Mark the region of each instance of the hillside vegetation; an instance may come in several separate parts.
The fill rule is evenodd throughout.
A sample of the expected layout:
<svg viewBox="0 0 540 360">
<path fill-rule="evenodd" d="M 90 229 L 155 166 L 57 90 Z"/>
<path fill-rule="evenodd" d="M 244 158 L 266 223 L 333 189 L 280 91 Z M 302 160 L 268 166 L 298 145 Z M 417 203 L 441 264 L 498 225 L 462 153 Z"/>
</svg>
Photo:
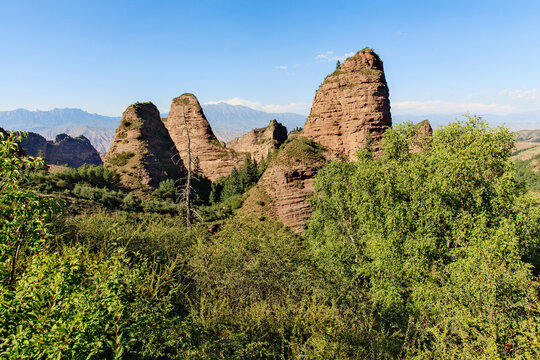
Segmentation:
<svg viewBox="0 0 540 360">
<path fill-rule="evenodd" d="M 289 141 L 260 165 L 250 161 L 230 175 L 214 182 L 210 204 L 199 200 L 191 226 L 186 225 L 184 204 L 180 206 L 181 190 L 174 181 L 163 180 L 155 191 L 131 193 L 119 184 L 119 175 L 101 165 L 47 172 L 42 159 L 23 157 L 16 136 L 0 135 L 0 358 L 11 359 L 475 359 L 540 359 L 539 275 L 540 271 L 540 201 L 529 193 L 530 185 L 520 177 L 520 168 L 511 159 L 515 136 L 504 128 L 491 129 L 479 118 L 473 117 L 436 130 L 430 140 L 419 142 L 412 123 L 386 130 L 376 157 L 370 149 L 359 150 L 356 163 L 340 160 L 326 163 L 317 173 L 311 202 L 313 213 L 304 235 L 297 235 L 277 220 L 235 212 L 249 189 L 253 189 L 267 166 L 278 162 L 321 163 L 322 147 L 301 137 Z"/>
</svg>

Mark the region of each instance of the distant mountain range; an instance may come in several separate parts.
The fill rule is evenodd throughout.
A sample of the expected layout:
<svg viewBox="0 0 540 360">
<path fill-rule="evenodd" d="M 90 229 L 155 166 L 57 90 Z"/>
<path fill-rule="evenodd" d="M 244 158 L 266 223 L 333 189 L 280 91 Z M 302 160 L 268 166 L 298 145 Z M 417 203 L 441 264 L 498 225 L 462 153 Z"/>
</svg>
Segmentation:
<svg viewBox="0 0 540 360">
<path fill-rule="evenodd" d="M 0 127 L 9 130 L 24 130 L 38 133 L 50 140 L 54 139 L 57 134 L 65 133 L 73 137 L 83 135 L 88 138 L 97 150 L 102 153 L 106 152 L 113 138 L 121 117 L 112 117 L 89 113 L 81 109 L 65 108 L 46 111 L 31 111 L 24 109 L 19 109 L 11 111 L 0 111 Z M 289 131 L 297 127 L 303 127 L 307 116 L 293 113 L 269 113 L 252 109 L 248 107 L 223 103 L 202 105 L 203 110 L 217 137 L 223 141 L 229 141 L 255 128 L 266 127 L 271 119 L 275 119 L 285 125 Z M 484 118 L 492 125 L 500 125 L 504 124 L 514 131 L 522 129 L 540 129 L 540 114 L 532 113 L 505 115 L 485 115 Z M 401 123 L 409 120 L 415 123 L 428 119 L 434 128 L 448 123 L 463 116 L 457 114 L 397 115 L 392 116 L 394 124 Z M 162 114 L 163 118 L 169 114 Z"/>
<path fill-rule="evenodd" d="M 38 133 L 48 139 L 53 140 L 57 134 L 65 133 L 73 137 L 83 135 L 88 138 L 97 150 L 102 153 L 106 152 L 114 136 L 115 131 L 122 117 L 111 117 L 89 113 L 80 109 L 66 108 L 46 111 L 31 111 L 24 109 L 19 109 L 11 111 L 0 111 L 0 127 L 9 130 L 24 130 Z M 248 132 L 253 129 L 267 126 L 270 120 L 276 119 L 283 124 L 290 130 L 296 127 L 302 127 L 307 116 L 291 113 L 268 113 L 243 106 L 236 106 L 223 103 L 203 105 L 203 110 L 217 137 L 224 141 L 229 141 Z M 163 118 L 169 114 L 162 114 Z"/>
<path fill-rule="evenodd" d="M 540 129 L 540 113 L 530 112 L 532 113 L 520 113 L 505 115 L 497 115 L 489 114 L 483 115 L 483 119 L 487 121 L 492 126 L 504 125 L 514 131 L 525 129 Z M 405 122 L 409 120 L 415 123 L 428 119 L 434 129 L 442 125 L 445 125 L 457 119 L 464 119 L 463 114 L 459 113 L 453 114 L 437 114 L 415 115 L 396 115 L 392 114 L 392 120 L 394 124 Z"/>
</svg>

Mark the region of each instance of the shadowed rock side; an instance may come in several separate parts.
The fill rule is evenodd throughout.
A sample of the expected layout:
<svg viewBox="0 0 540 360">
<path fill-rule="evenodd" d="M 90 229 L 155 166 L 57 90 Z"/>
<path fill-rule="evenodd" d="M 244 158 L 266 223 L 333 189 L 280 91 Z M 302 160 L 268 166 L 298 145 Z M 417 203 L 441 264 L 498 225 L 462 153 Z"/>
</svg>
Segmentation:
<svg viewBox="0 0 540 360">
<path fill-rule="evenodd" d="M 120 174 L 122 183 L 129 188 L 136 189 L 142 188 L 151 189 L 157 188 L 160 182 L 168 178 L 177 180 L 185 175 L 185 168 L 173 142 L 161 120 L 159 112 L 155 105 L 151 103 L 136 103 L 128 107 L 124 112 L 119 126 L 116 131 L 113 142 L 105 158 L 106 166 L 115 170 Z"/>
<path fill-rule="evenodd" d="M 327 76 L 315 94 L 310 114 L 306 121 L 303 132 L 303 136 L 312 139 L 326 147 L 336 155 L 348 155 L 351 160 L 355 159 L 354 155 L 358 149 L 364 147 L 370 138 L 375 150 L 378 150 L 378 142 L 386 128 L 392 125 L 390 111 L 389 92 L 385 78 L 382 61 L 372 49 L 366 48 L 345 60 L 339 69 Z"/>
<path fill-rule="evenodd" d="M 251 153 L 251 158 L 259 162 L 268 155 L 270 151 L 279 147 L 287 138 L 287 128 L 274 119 L 270 121 L 269 125 L 267 127 L 259 129 L 255 129 L 246 134 L 227 143 L 227 147 L 238 152 Z"/>
<path fill-rule="evenodd" d="M 71 167 L 76 168 L 85 164 L 101 165 L 103 163 L 98 152 L 92 145 L 88 139 L 82 135 L 74 138 L 66 134 L 60 134 L 56 136 L 55 141 L 48 141 L 42 136 L 35 133 L 29 132 L 27 137 L 22 137 L 21 146 L 25 151 L 27 155 L 35 157 L 39 156 L 39 152 L 42 151 L 45 159 L 48 164 L 61 165 L 67 164 Z"/>
<path fill-rule="evenodd" d="M 184 163 L 188 163 L 187 139 L 184 118 L 184 113 L 187 121 L 189 133 L 192 160 L 200 173 L 204 176 L 213 181 L 222 176 L 229 175 L 235 166 L 238 168 L 243 166 L 244 156 L 231 149 L 227 149 L 216 137 L 213 132 L 196 97 L 192 94 L 185 94 L 173 99 L 167 120 L 165 121 L 165 125 Z"/>
<path fill-rule="evenodd" d="M 319 169 L 326 163 L 321 145 L 303 137 L 295 137 L 286 141 L 280 150 L 274 154 L 267 168 L 257 184 L 248 193 L 240 212 L 278 219 L 298 234 L 303 233 L 303 222 L 311 216 L 312 210 L 308 198 L 313 192 L 314 177 Z"/>
</svg>

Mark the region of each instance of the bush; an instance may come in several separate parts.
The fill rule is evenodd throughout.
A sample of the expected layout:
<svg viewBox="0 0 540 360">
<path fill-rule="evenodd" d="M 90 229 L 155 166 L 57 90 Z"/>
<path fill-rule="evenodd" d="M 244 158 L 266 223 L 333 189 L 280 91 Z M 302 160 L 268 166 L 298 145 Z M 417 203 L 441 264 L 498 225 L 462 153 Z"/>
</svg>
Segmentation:
<svg viewBox="0 0 540 360">
<path fill-rule="evenodd" d="M 526 262 L 538 256 L 540 241 L 539 202 L 528 200 L 515 180 L 515 169 L 510 157 L 514 137 L 506 128 L 491 130 L 479 117 L 471 117 L 464 123 L 455 123 L 434 132 L 432 140 L 416 144 L 412 123 L 386 130 L 382 143 L 384 155 L 376 158 L 362 152 L 357 163 L 335 162 L 318 172 L 313 201 L 313 215 L 306 233 L 313 256 L 326 276 L 328 294 L 342 297 L 345 304 L 354 304 L 359 297 L 367 298 L 381 317 L 381 324 L 395 329 L 396 341 L 401 342 L 406 357 L 439 358 L 516 357 L 539 353 L 540 347 L 536 341 L 522 349 L 519 339 L 533 337 L 536 330 L 527 324 L 538 321 L 538 285 L 531 273 L 531 264 Z M 413 151 L 411 144 L 421 147 Z"/>
<path fill-rule="evenodd" d="M 174 288 L 164 277 L 168 272 L 158 273 L 146 263 L 133 267 L 121 248 L 113 252 L 106 258 L 91 256 L 78 247 L 51 254 L 45 254 L 35 257 L 13 291 L 0 288 L 0 315 L 3 320 L 0 326 L 0 353 L 11 358 L 85 358 L 89 359 L 122 358 L 145 358 L 163 356 L 168 352 L 166 341 L 168 332 L 175 338 L 177 331 L 181 331 L 181 322 L 172 313 L 171 296 Z"/>
<path fill-rule="evenodd" d="M 109 162 L 112 165 L 120 167 L 125 166 L 128 162 L 135 154 L 132 152 L 124 152 L 116 155 L 115 157 L 110 159 Z"/>
<path fill-rule="evenodd" d="M 123 200 L 122 207 L 124 210 L 131 211 L 140 211 L 142 208 L 142 200 L 136 195 L 132 193 L 129 193 Z"/>
</svg>

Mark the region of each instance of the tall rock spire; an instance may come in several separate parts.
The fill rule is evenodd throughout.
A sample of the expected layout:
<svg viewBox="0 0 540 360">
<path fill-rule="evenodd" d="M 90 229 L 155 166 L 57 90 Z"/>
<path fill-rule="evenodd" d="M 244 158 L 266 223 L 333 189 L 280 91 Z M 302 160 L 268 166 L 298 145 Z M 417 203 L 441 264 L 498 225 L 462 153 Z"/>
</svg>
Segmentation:
<svg viewBox="0 0 540 360">
<path fill-rule="evenodd" d="M 365 147 L 369 140 L 372 144 L 376 151 L 383 132 L 392 125 L 390 111 L 389 92 L 384 73 L 382 62 L 377 54 L 370 48 L 365 48 L 343 62 L 339 68 L 327 77 L 316 92 L 310 114 L 306 121 L 302 135 L 323 145 L 336 155 L 348 155 L 351 160 L 355 160 L 354 155 L 359 148 Z"/>
<path fill-rule="evenodd" d="M 158 187 L 159 182 L 169 178 L 175 180 L 181 179 L 185 174 L 185 167 L 170 136 L 161 120 L 159 112 L 155 105 L 151 103 L 136 103 L 129 106 L 124 112 L 119 126 L 116 131 L 114 139 L 105 159 L 105 166 L 117 170 L 121 176 L 122 183 L 126 186 L 133 189 L 141 188 L 154 189 Z"/>
<path fill-rule="evenodd" d="M 197 99 L 193 94 L 186 93 L 174 99 L 173 99 L 168 117 L 165 123 L 171 137 L 177 148 L 184 163 L 188 163 L 187 138 L 185 123 L 187 122 L 190 140 L 191 156 L 196 165 L 204 176 L 213 181 L 222 176 L 229 175 L 234 167 L 239 167 L 243 165 L 244 156 L 228 148 L 217 139 L 210 126 Z"/>
</svg>

